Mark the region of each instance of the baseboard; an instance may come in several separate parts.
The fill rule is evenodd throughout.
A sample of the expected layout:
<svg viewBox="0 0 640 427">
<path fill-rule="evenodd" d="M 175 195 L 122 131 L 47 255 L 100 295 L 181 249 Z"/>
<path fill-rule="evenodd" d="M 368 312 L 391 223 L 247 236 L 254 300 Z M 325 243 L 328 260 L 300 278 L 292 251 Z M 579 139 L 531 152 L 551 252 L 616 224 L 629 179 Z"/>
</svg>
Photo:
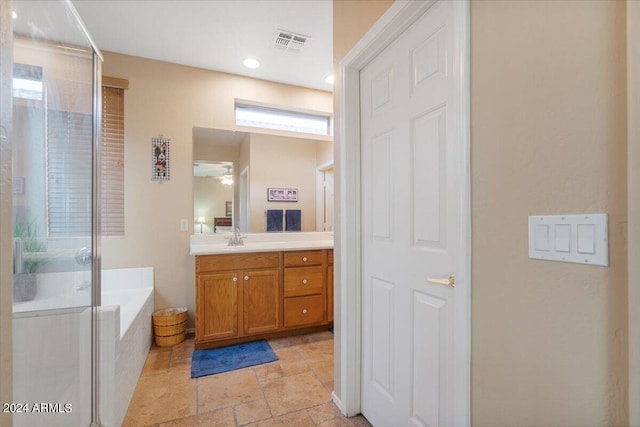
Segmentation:
<svg viewBox="0 0 640 427">
<path fill-rule="evenodd" d="M 335 391 L 334 390 L 331 394 L 332 400 L 334 403 L 345 417 L 348 416 L 347 413 L 346 409 L 343 404 L 341 400 L 335 393 Z"/>
</svg>

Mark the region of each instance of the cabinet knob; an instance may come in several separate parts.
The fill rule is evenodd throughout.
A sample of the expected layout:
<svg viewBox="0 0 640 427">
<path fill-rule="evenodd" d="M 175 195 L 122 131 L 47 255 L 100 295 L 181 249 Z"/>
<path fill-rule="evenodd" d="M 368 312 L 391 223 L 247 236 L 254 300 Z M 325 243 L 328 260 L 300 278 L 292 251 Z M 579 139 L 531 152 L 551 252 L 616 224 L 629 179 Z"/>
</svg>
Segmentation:
<svg viewBox="0 0 640 427">
<path fill-rule="evenodd" d="M 232 281 L 235 282 L 239 281 L 238 280 L 238 278 L 237 277 L 233 277 Z"/>
<path fill-rule="evenodd" d="M 249 280 L 249 276 L 247 275 L 245 275 L 244 278 L 245 281 L 248 281 Z"/>
<path fill-rule="evenodd" d="M 308 259 L 305 255 L 302 259 L 303 262 L 306 262 Z"/>
<path fill-rule="evenodd" d="M 307 282 L 307 279 L 303 279 L 302 282 L 302 284 L 307 284 L 308 280 Z"/>
<path fill-rule="evenodd" d="M 302 312 L 302 313 L 306 315 L 307 313 L 307 309 L 303 309 Z"/>
</svg>

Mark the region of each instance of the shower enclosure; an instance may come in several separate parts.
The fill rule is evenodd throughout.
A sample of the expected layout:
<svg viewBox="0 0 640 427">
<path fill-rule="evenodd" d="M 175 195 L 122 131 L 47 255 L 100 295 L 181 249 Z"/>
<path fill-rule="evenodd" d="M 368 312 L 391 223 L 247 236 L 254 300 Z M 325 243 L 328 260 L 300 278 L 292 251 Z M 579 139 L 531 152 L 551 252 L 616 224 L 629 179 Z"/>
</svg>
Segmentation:
<svg viewBox="0 0 640 427">
<path fill-rule="evenodd" d="M 6 174 L 11 174 L 11 237 L 3 229 L 2 240 L 10 239 L 13 250 L 12 284 L 2 282 L 2 287 L 12 285 L 12 379 L 11 402 L 3 402 L 3 411 L 11 416 L 13 426 L 82 426 L 99 425 L 97 308 L 100 304 L 99 211 L 98 183 L 100 111 L 101 56 L 93 44 L 70 1 L 37 1 L 1 0 L 5 23 L 10 12 L 13 27 L 12 92 L 2 91 L 3 105 L 9 96 L 12 104 L 12 129 L 10 133 L 10 171 L 2 169 L 2 182 L 7 182 Z"/>
</svg>

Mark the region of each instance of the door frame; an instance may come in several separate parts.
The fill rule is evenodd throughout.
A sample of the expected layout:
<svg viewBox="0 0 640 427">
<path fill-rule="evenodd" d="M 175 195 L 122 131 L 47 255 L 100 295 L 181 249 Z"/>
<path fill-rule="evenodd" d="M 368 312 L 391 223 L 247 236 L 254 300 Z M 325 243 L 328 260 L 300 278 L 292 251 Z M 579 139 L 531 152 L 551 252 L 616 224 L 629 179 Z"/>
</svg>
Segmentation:
<svg viewBox="0 0 640 427">
<path fill-rule="evenodd" d="M 250 191 L 249 170 L 249 166 L 246 166 L 240 173 L 238 176 L 238 199 L 237 220 L 234 220 L 234 228 L 239 228 L 241 232 L 249 232 L 250 218 Z"/>
<path fill-rule="evenodd" d="M 361 240 L 361 164 L 360 113 L 360 71 L 425 13 L 437 0 L 418 2 L 397 0 L 342 60 L 339 67 L 341 79 L 339 106 L 340 120 L 338 144 L 335 150 L 336 168 L 336 200 L 338 216 L 336 220 L 335 245 L 336 256 L 335 275 L 339 284 L 335 297 L 336 306 L 335 321 L 336 326 L 335 361 L 336 385 L 331 398 L 345 416 L 352 416 L 361 412 L 361 349 L 362 327 L 361 271 L 362 265 Z M 460 215 L 462 227 L 458 244 L 463 253 L 456 269 L 456 305 L 454 309 L 454 321 L 462 326 L 466 342 L 457 342 L 455 346 L 464 345 L 469 351 L 456 355 L 455 365 L 464 367 L 454 381 L 456 385 L 456 412 L 466 425 L 470 425 L 470 374 L 471 348 L 470 339 L 471 307 L 470 303 L 471 267 L 470 177 L 470 8 L 468 0 L 452 2 L 454 29 L 454 59 L 459 65 L 461 84 L 454 95 L 460 106 L 461 139 L 463 144 L 464 176 L 460 177 Z M 462 305 L 462 311 L 455 309 Z"/>
<path fill-rule="evenodd" d="M 334 168 L 334 162 L 335 161 L 331 160 L 316 167 L 316 231 L 330 231 L 324 229 L 325 194 L 324 191 L 324 173 L 328 170 Z"/>
</svg>

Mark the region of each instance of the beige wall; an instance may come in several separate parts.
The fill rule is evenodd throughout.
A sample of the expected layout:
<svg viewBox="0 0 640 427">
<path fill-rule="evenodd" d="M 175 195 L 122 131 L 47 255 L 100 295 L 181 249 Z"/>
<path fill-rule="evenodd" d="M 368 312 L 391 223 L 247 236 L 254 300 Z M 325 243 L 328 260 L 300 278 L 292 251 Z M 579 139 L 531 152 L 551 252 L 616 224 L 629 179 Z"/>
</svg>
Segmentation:
<svg viewBox="0 0 640 427">
<path fill-rule="evenodd" d="M 319 141 L 258 134 L 251 134 L 250 159 L 250 192 L 251 196 L 250 217 L 250 232 L 262 232 L 266 231 L 265 209 L 298 209 L 302 211 L 302 231 L 316 231 L 316 151 Z M 298 188 L 298 202 L 267 202 L 267 188 Z"/>
<path fill-rule="evenodd" d="M 624 2 L 500 2 L 471 2 L 472 217 L 472 419 L 477 426 L 549 425 L 624 425 L 627 418 L 626 228 L 625 9 Z M 527 215 L 538 214 L 586 213 L 604 212 L 609 214 L 610 268 L 529 260 L 527 254 Z"/>
<path fill-rule="evenodd" d="M 629 229 L 628 234 L 628 265 L 629 274 L 628 281 L 629 367 L 629 424 L 635 426 L 640 425 L 640 262 L 638 262 L 638 253 L 640 253 L 640 2 L 627 2 L 627 95 L 628 109 L 627 113 L 628 147 L 628 208 Z"/>
<path fill-rule="evenodd" d="M 523 1 L 471 1 L 471 25 L 472 301 L 472 424 L 478 426 L 580 426 L 625 425 L 627 421 L 626 196 L 625 2 Z M 527 215 L 536 214 L 588 213 L 605 212 L 609 214 L 610 268 L 529 260 L 527 252 Z M 372 8 L 380 8 L 380 2 L 334 2 L 334 56 L 337 63 L 349 49 L 348 35 L 363 35 L 367 28 L 353 28 L 352 23 L 376 15 Z"/>
<path fill-rule="evenodd" d="M 333 141 L 318 141 L 316 153 L 316 158 L 317 166 L 321 166 L 333 161 Z"/>
<path fill-rule="evenodd" d="M 103 268 L 112 268 L 154 266 L 155 270 L 155 307 L 187 306 L 193 320 L 194 298 L 194 258 L 189 255 L 189 232 L 179 232 L 179 220 L 192 218 L 192 130 L 194 126 L 227 130 L 238 130 L 234 124 L 234 99 L 238 98 L 260 102 L 328 112 L 332 112 L 332 93 L 317 91 L 113 53 L 104 51 L 103 74 L 128 79 L 130 84 L 125 96 L 125 214 L 126 239 L 105 239 L 103 243 Z M 151 180 L 150 161 L 150 139 L 161 134 L 171 139 L 171 181 L 159 183 Z"/>
</svg>

